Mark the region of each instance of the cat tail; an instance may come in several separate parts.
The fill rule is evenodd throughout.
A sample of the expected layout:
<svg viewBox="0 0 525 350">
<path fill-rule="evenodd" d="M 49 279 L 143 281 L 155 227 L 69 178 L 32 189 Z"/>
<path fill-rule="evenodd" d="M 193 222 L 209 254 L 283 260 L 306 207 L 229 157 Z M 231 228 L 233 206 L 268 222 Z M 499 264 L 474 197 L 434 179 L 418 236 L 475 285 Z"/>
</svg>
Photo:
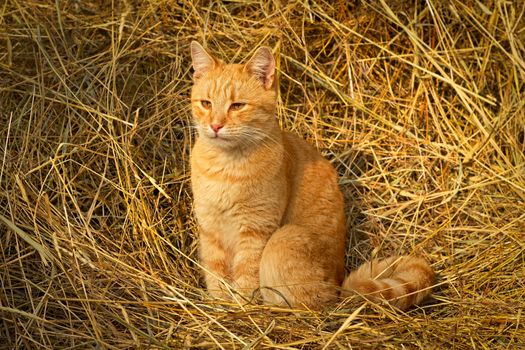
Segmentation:
<svg viewBox="0 0 525 350">
<path fill-rule="evenodd" d="M 431 293 L 431 289 L 434 282 L 434 273 L 427 261 L 421 258 L 408 256 L 402 256 L 398 257 L 390 257 L 382 260 L 376 259 L 370 262 L 365 263 L 352 272 L 345 279 L 342 286 L 344 290 L 343 295 L 354 294 L 358 294 L 373 301 L 386 300 L 392 305 L 404 310 L 411 306 L 419 303 Z"/>
</svg>

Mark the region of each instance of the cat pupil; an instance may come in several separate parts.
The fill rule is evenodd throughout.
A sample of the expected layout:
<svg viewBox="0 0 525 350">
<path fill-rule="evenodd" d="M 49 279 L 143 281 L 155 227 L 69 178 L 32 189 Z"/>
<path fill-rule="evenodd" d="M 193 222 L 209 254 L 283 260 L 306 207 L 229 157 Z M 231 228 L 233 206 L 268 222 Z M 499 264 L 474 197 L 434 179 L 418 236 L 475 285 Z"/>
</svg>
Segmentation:
<svg viewBox="0 0 525 350">
<path fill-rule="evenodd" d="M 211 102 L 206 100 L 202 100 L 201 103 L 202 106 L 206 109 L 210 109 L 211 107 Z"/>
</svg>

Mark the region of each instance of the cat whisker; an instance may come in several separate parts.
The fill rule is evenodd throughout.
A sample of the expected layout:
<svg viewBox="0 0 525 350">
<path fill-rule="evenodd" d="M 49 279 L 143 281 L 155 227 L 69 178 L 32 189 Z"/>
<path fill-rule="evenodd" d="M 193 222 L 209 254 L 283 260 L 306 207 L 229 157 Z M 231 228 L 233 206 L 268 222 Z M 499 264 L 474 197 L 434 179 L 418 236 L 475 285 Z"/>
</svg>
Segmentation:
<svg viewBox="0 0 525 350">
<path fill-rule="evenodd" d="M 245 126 L 237 128 L 233 129 L 230 129 L 230 135 L 231 135 L 240 139 L 242 145 L 257 145 L 262 146 L 272 153 L 276 152 L 275 148 L 270 146 L 280 145 L 280 140 L 272 136 L 265 131 L 261 129 L 254 127 L 249 127 Z"/>
</svg>

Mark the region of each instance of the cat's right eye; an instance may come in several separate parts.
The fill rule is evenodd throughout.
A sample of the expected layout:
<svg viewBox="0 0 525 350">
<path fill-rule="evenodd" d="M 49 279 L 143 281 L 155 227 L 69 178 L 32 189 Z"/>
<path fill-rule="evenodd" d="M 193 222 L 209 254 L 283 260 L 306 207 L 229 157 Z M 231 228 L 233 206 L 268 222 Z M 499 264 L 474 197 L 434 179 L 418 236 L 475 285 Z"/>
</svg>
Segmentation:
<svg viewBox="0 0 525 350">
<path fill-rule="evenodd" d="M 210 109 L 212 106 L 211 102 L 206 100 L 201 100 L 201 104 L 203 108 L 208 109 Z"/>
</svg>

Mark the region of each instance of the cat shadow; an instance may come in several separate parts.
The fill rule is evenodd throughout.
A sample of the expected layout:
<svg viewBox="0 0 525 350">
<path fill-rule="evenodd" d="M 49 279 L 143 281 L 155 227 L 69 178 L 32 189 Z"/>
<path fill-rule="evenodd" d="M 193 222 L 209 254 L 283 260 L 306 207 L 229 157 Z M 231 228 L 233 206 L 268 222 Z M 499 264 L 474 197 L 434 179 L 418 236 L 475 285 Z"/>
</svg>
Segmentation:
<svg viewBox="0 0 525 350">
<path fill-rule="evenodd" d="M 368 167 L 369 161 L 366 156 L 355 150 L 351 149 L 344 151 L 335 158 L 332 163 L 339 175 L 339 185 L 344 197 L 347 235 L 347 243 L 345 259 L 345 265 L 348 273 L 356 268 L 366 261 L 369 261 L 373 248 L 370 242 L 367 227 L 369 226 L 368 217 L 364 214 L 365 206 L 362 197 L 363 187 L 360 181 L 360 177 L 365 174 Z"/>
</svg>

